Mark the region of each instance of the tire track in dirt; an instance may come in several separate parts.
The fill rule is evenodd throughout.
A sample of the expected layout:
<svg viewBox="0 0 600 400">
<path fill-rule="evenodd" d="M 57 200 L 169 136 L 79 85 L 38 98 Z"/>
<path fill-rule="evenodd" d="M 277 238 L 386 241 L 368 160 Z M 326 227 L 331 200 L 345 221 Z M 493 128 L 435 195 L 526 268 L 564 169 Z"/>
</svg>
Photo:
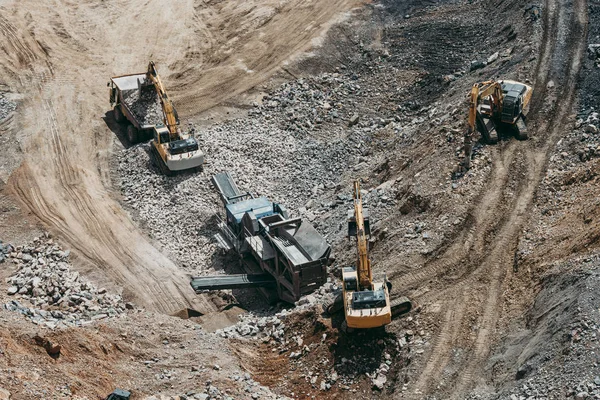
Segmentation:
<svg viewBox="0 0 600 400">
<path fill-rule="evenodd" d="M 483 254 L 486 237 L 494 231 L 499 225 L 500 221 L 491 221 L 504 213 L 499 209 L 497 213 L 489 212 L 500 207 L 502 193 L 509 180 L 510 166 L 514 160 L 518 149 L 524 146 L 522 142 L 512 140 L 500 150 L 495 146 L 493 158 L 492 173 L 482 194 L 474 202 L 467 214 L 473 222 L 463 229 L 447 248 L 440 250 L 436 260 L 427 262 L 424 266 L 418 270 L 398 277 L 392 282 L 405 290 L 419 283 L 434 279 L 444 272 L 465 264 L 464 262 L 469 253 L 474 254 Z M 536 67 L 536 82 L 542 82 L 535 86 L 531 109 L 533 114 L 540 109 L 545 97 L 547 78 L 550 70 L 541 66 L 547 66 L 550 58 L 555 41 L 555 34 L 558 17 L 556 10 L 557 5 L 553 3 L 548 5 L 544 13 L 545 26 L 548 27 L 543 31 L 540 59 Z"/>
<path fill-rule="evenodd" d="M 515 157 L 515 150 L 520 144 L 512 140 L 499 155 L 493 159 L 492 174 L 482 194 L 475 202 L 467 214 L 472 222 L 465 227 L 453 240 L 447 249 L 443 250 L 436 260 L 426 263 L 423 267 L 392 280 L 393 285 L 398 287 L 403 292 L 418 284 L 429 280 L 433 280 L 453 269 L 458 269 L 461 276 L 468 272 L 470 264 L 464 263 L 464 259 L 471 253 L 480 254 L 485 244 L 485 238 L 495 230 L 499 221 L 497 217 L 498 212 L 489 212 L 501 209 L 501 194 L 509 178 L 509 171 L 507 167 L 512 163 Z"/>
<path fill-rule="evenodd" d="M 415 384 L 415 394 L 420 394 L 428 387 L 432 377 L 440 377 L 443 373 L 444 369 L 450 360 L 452 353 L 448 350 L 453 347 L 460 333 L 461 323 L 464 316 L 467 297 L 466 293 L 458 294 L 457 298 L 447 302 L 445 305 L 447 309 L 441 324 L 441 329 L 433 341 L 433 347 L 427 363 L 420 374 L 418 379 Z"/>
<path fill-rule="evenodd" d="M 426 302 L 448 298 L 478 288 L 483 302 L 458 311 L 446 312 L 439 335 L 433 340 L 433 348 L 425 364 L 423 376 L 417 381 L 414 394 L 435 392 L 436 384 L 449 361 L 456 332 L 468 332 L 474 324 L 479 328 L 475 337 L 467 347 L 468 356 L 466 364 L 456 368 L 460 371 L 451 392 L 453 398 L 458 398 L 475 385 L 474 378 L 486 359 L 494 339 L 495 329 L 500 318 L 499 314 L 504 277 L 512 268 L 514 250 L 522 228 L 527 221 L 526 211 L 531 207 L 536 189 L 544 175 L 548 157 L 560 135 L 566 119 L 573 107 L 576 78 L 585 49 L 585 0 L 576 0 L 573 22 L 568 18 L 568 14 L 558 1 L 547 0 L 545 26 L 540 59 L 536 71 L 535 98 L 531 105 L 533 113 L 540 112 L 544 104 L 548 81 L 552 75 L 552 63 L 557 64 L 554 58 L 567 57 L 571 61 L 566 78 L 562 84 L 563 90 L 558 97 L 561 101 L 552 117 L 545 119 L 540 115 L 533 119 L 539 123 L 535 130 L 543 140 L 543 146 L 536 147 L 535 141 L 522 143 L 512 142 L 505 150 L 514 155 L 505 158 L 502 163 L 495 163 L 495 168 L 505 167 L 498 175 L 504 177 L 499 183 L 497 178 L 492 179 L 493 186 L 488 185 L 480 204 L 497 204 L 502 194 L 507 188 L 508 172 L 513 161 L 526 165 L 526 175 L 518 181 L 519 190 L 516 200 L 508 209 L 508 217 L 496 224 L 497 235 L 490 234 L 486 241 L 477 241 L 481 245 L 463 259 L 458 255 L 459 262 L 466 264 L 479 264 L 473 271 L 444 290 L 422 296 L 419 300 Z M 564 29 L 566 23 L 571 27 L 572 46 L 566 54 L 557 47 L 555 38 L 559 29 Z M 480 207 L 481 213 L 475 221 L 489 221 L 494 215 L 488 207 Z M 481 229 L 475 227 L 475 231 L 487 230 L 492 233 L 496 228 L 484 222 Z M 524 155 L 516 159 L 517 146 L 523 147 Z M 439 264 L 445 268 L 455 264 L 451 262 Z M 432 267 L 431 272 L 436 273 L 444 269 Z M 456 300 L 452 300 L 448 307 L 456 306 Z M 489 252 L 485 253 L 485 244 L 489 245 Z M 468 317 L 476 317 L 475 323 Z"/>
<path fill-rule="evenodd" d="M 175 4 L 157 0 L 112 1 L 86 0 L 13 1 L 6 3 L 0 11 L 0 35 L 6 38 L 11 55 L 0 55 L 0 70 L 10 71 L 14 78 L 11 84 L 26 96 L 19 122 L 25 157 L 24 164 L 10 177 L 9 184 L 17 198 L 42 222 L 62 237 L 74 251 L 80 262 L 77 269 L 100 282 L 122 286 L 128 298 L 150 309 L 169 313 L 190 307 L 206 313 L 215 308 L 202 296 L 196 296 L 183 273 L 142 235 L 111 195 L 107 170 L 114 136 L 99 119 L 108 110 L 105 82 L 112 75 L 143 70 L 151 58 L 158 62 L 169 87 L 179 89 L 174 91 L 178 108 L 189 114 L 201 111 L 223 100 L 246 90 L 270 77 L 286 59 L 311 46 L 313 39 L 323 33 L 336 16 L 362 3 L 358 0 L 336 0 L 331 2 L 263 1 L 206 2 L 198 0 L 183 0 Z M 36 21 L 26 29 L 7 23 L 10 15 L 10 21 Z M 156 28 L 170 26 L 168 36 Z M 212 17 L 207 20 L 199 17 L 201 10 Z M 24 63 L 30 64 L 27 74 L 23 74 Z M 44 48 L 34 38 L 43 38 Z"/>
<path fill-rule="evenodd" d="M 565 43 L 570 43 L 567 52 L 555 51 L 551 56 L 570 60 L 566 77 L 561 84 L 562 89 L 558 97 L 560 101 L 556 107 L 556 111 L 550 119 L 546 119 L 536 131 L 542 137 L 546 136 L 543 146 L 536 148 L 529 142 L 525 156 L 525 163 L 529 167 L 524 191 L 519 197 L 519 201 L 512 213 L 500 240 L 486 261 L 490 266 L 492 276 L 490 291 L 485 303 L 483 315 L 479 319 L 479 325 L 483 327 L 478 333 L 474 346 L 475 357 L 471 357 L 459 382 L 457 392 L 460 393 L 472 386 L 476 369 L 482 365 L 487 357 L 493 337 L 491 333 L 499 319 L 500 295 L 504 274 L 512 268 L 512 252 L 507 252 L 506 249 L 515 247 L 522 228 L 527 221 L 525 214 L 532 204 L 535 193 L 545 173 L 549 156 L 556 143 L 560 138 L 569 115 L 574 110 L 577 78 L 585 51 L 586 38 L 587 8 L 585 0 L 574 0 L 572 18 L 564 5 L 558 7 L 559 18 L 556 27 L 559 31 L 570 27 L 570 40 Z M 546 62 L 550 63 L 553 59 L 549 57 Z M 552 74 L 544 74 L 547 78 Z M 553 1 L 547 0 L 547 4 Z M 547 136 L 542 134 L 548 132 Z"/>
<path fill-rule="evenodd" d="M 311 47 L 315 39 L 324 33 L 332 23 L 338 20 L 341 10 L 346 11 L 365 2 L 356 0 L 334 0 L 326 2 L 308 2 L 266 3 L 275 10 L 257 26 L 252 26 L 253 34 L 261 37 L 260 43 L 255 43 L 243 29 L 236 29 L 234 22 L 244 25 L 246 21 L 236 22 L 236 15 L 228 15 L 224 25 L 233 24 L 228 28 L 240 35 L 233 38 L 244 44 L 237 52 L 234 45 L 236 41 L 217 39 L 226 50 L 215 58 L 206 57 L 211 61 L 198 64 L 197 56 L 178 62 L 178 66 L 188 72 L 185 76 L 178 74 L 181 78 L 171 86 L 178 99 L 179 108 L 185 113 L 202 111 L 210 108 L 233 96 L 241 94 L 263 82 L 280 69 L 283 63 Z"/>
</svg>

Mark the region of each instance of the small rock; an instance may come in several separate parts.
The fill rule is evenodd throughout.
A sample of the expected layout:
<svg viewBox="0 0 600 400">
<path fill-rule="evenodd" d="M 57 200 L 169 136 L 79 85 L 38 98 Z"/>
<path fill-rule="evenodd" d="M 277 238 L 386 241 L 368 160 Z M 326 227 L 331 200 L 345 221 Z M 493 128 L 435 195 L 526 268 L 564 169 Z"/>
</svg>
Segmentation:
<svg viewBox="0 0 600 400">
<path fill-rule="evenodd" d="M 474 71 L 485 67 L 486 65 L 486 63 L 482 61 L 476 60 L 475 60 L 470 63 L 470 67 L 469 69 L 470 71 Z"/>
<path fill-rule="evenodd" d="M 499 58 L 499 52 L 496 52 L 489 57 L 488 56 L 487 63 L 489 64 L 493 63 L 495 61 Z"/>
<path fill-rule="evenodd" d="M 351 127 L 355 125 L 359 122 L 359 116 L 358 114 L 354 114 L 349 120 L 348 122 L 348 126 Z"/>
<path fill-rule="evenodd" d="M 597 58 L 598 58 L 598 53 L 600 50 L 600 44 L 589 44 L 587 50 L 588 54 L 588 58 L 593 60 Z"/>
<path fill-rule="evenodd" d="M 386 376 L 382 374 L 378 374 L 376 378 L 372 380 L 372 381 L 374 388 L 375 388 L 380 391 L 383 390 L 387 381 L 387 377 Z"/>
</svg>

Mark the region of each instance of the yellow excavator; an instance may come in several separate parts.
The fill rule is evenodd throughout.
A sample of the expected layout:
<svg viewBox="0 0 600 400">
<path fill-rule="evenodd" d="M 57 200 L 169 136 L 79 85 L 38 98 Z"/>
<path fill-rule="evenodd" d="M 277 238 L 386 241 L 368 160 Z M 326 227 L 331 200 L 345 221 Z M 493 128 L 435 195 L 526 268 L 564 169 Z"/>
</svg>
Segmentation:
<svg viewBox="0 0 600 400">
<path fill-rule="evenodd" d="M 197 141 L 192 134 L 183 133 L 179 126 L 179 121 L 173 104 L 168 96 L 166 91 L 159 76 L 154 62 L 150 61 L 146 75 L 144 87 L 153 86 L 157 93 L 161 103 L 164 120 L 164 124 L 155 125 L 153 129 L 153 139 L 151 142 L 151 151 L 162 173 L 166 175 L 171 175 L 173 171 L 185 170 L 199 167 L 203 164 L 204 156 L 198 145 Z"/>
<path fill-rule="evenodd" d="M 532 87 L 519 82 L 508 80 L 497 81 L 492 80 L 474 84 L 469 97 L 469 107 L 468 126 L 465 136 L 465 158 L 463 163 L 464 169 L 469 169 L 472 150 L 472 142 L 474 134 L 478 129 L 487 143 L 494 144 L 498 141 L 498 129 L 508 128 L 514 131 L 516 137 L 520 140 L 527 140 L 528 134 L 525 119 L 529 106 L 533 91 Z"/>
<path fill-rule="evenodd" d="M 342 275 L 343 284 L 342 295 L 328 307 L 327 311 L 331 314 L 341 308 L 339 303 L 342 302 L 345 315 L 344 325 L 348 330 L 357 329 L 380 328 L 388 324 L 396 317 L 410 311 L 412 304 L 405 296 L 390 302 L 391 283 L 387 279 L 385 274 L 381 274 L 374 279 L 368 252 L 370 232 L 369 211 L 362 206 L 362 200 L 359 181 L 355 181 L 353 194 L 354 210 L 349 210 L 348 217 L 348 237 L 356 237 L 358 254 L 356 266 L 343 268 Z"/>
</svg>

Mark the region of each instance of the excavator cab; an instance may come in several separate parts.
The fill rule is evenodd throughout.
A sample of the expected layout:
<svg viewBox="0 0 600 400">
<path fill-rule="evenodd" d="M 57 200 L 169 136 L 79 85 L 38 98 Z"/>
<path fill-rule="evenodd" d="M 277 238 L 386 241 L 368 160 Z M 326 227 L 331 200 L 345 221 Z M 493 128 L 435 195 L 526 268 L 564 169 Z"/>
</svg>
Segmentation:
<svg viewBox="0 0 600 400">
<path fill-rule="evenodd" d="M 166 143 L 170 142 L 170 135 L 169 131 L 165 125 L 161 124 L 157 124 L 154 128 L 154 141 L 160 144 Z"/>
<path fill-rule="evenodd" d="M 344 289 L 348 291 L 354 291 L 358 290 L 358 282 L 355 268 L 351 267 L 345 267 L 344 270 L 343 279 Z"/>
<path fill-rule="evenodd" d="M 352 308 L 356 310 L 361 310 L 378 308 L 382 308 L 387 306 L 387 302 L 386 293 L 384 287 L 376 290 L 355 291 L 352 295 Z"/>
</svg>

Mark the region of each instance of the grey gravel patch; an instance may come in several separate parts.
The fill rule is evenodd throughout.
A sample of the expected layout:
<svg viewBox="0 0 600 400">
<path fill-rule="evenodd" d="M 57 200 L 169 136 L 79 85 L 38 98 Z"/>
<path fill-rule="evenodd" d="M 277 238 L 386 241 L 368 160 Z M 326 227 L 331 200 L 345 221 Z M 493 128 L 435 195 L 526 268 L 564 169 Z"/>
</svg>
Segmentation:
<svg viewBox="0 0 600 400">
<path fill-rule="evenodd" d="M 125 312 L 126 306 L 120 295 L 108 293 L 106 289 L 97 287 L 93 284 L 84 280 L 77 271 L 72 271 L 69 259 L 70 251 L 65 251 L 50 238 L 36 238 L 33 242 L 23 246 L 15 246 L 3 245 L 11 250 L 7 255 L 7 261 L 17 265 L 17 272 L 6 280 L 8 286 L 7 293 L 14 298 L 4 305 L 4 309 L 21 313 L 35 324 L 51 328 L 86 325 L 94 321 L 117 316 Z"/>
<path fill-rule="evenodd" d="M 7 99 L 4 93 L 0 92 L 0 121 L 3 120 L 8 117 L 11 113 L 15 111 L 17 107 L 17 104 Z"/>
</svg>

